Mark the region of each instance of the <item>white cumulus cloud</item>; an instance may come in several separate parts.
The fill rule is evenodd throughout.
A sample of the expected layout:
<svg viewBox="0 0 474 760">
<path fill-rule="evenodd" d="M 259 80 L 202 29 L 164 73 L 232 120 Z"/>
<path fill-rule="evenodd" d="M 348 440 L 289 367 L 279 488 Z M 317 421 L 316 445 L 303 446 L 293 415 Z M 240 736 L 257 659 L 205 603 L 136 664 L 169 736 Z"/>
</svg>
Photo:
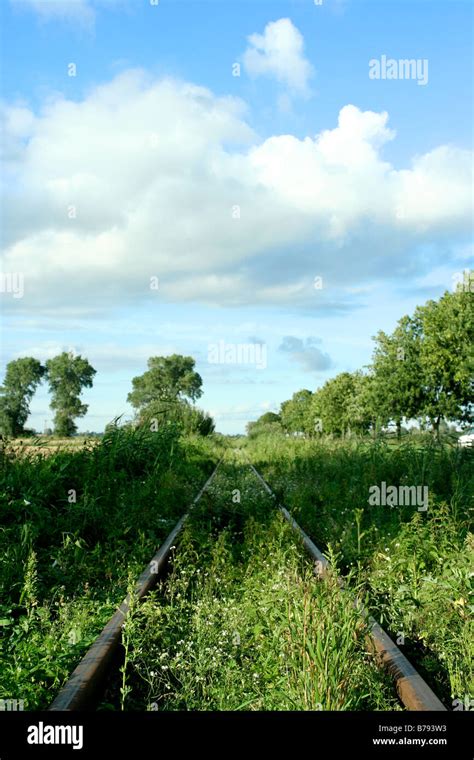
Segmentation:
<svg viewBox="0 0 474 760">
<path fill-rule="evenodd" d="M 262 75 L 273 76 L 282 84 L 294 91 L 304 94 L 309 91 L 309 81 L 313 73 L 313 67 L 304 55 L 304 40 L 302 35 L 289 18 L 283 18 L 266 25 L 263 34 L 254 33 L 248 37 L 248 46 L 243 55 L 243 62 L 245 70 L 253 77 Z"/>
<path fill-rule="evenodd" d="M 102 309 L 155 302 L 197 302 L 215 305 L 284 304 L 306 309 L 348 307 L 359 288 L 399 274 L 414 278 L 427 267 L 423 245 L 445 261 L 447 247 L 463 245 L 469 235 L 472 206 L 471 154 L 454 146 L 440 146 L 413 159 L 410 165 L 398 169 L 382 157 L 383 145 L 396 137 L 385 112 L 362 111 L 353 104 L 342 107 L 336 126 L 302 139 L 289 134 L 260 139 L 252 129 L 245 103 L 232 97 L 217 97 L 208 89 L 174 79 L 157 79 L 133 69 L 90 91 L 82 100 L 48 99 L 36 114 L 24 104 L 5 104 L 0 111 L 4 127 L 3 190 L 3 271 L 24 273 L 24 297 L 18 300 L 2 294 L 4 309 L 68 315 L 97 313 Z M 323 275 L 324 288 L 315 291 L 314 278 Z M 151 277 L 159 278 L 159 289 L 150 288 Z"/>
</svg>

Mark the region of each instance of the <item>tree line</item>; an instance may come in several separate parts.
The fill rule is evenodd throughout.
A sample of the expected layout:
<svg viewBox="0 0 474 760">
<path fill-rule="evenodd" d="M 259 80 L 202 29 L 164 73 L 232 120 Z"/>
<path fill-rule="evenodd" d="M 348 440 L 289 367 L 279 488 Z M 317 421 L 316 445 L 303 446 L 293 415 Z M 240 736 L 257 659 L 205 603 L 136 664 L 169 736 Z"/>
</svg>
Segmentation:
<svg viewBox="0 0 474 760">
<path fill-rule="evenodd" d="M 51 408 L 54 412 L 54 433 L 59 437 L 68 437 L 77 432 L 76 419 L 87 414 L 88 406 L 82 402 L 80 397 L 84 388 L 92 387 L 96 371 L 85 357 L 64 352 L 43 364 L 33 357 L 23 357 L 7 363 L 3 384 L 0 388 L 0 434 L 9 437 L 17 437 L 28 433 L 25 427 L 30 411 L 30 403 L 40 383 L 47 381 L 51 395 Z M 136 411 L 133 425 L 148 425 L 152 430 L 170 422 L 180 425 L 185 431 L 206 435 L 214 431 L 214 423 L 211 416 L 191 404 L 202 395 L 202 379 L 195 369 L 195 359 L 175 354 L 168 357 L 151 357 L 148 361 L 148 371 L 132 379 L 132 389 L 127 398 Z"/>
<path fill-rule="evenodd" d="M 304 389 L 293 394 L 292 398 L 282 403 L 278 413 L 268 412 L 246 427 L 250 436 L 277 430 L 314 436 L 325 432 L 339 436 L 351 431 L 359 433 L 376 432 L 391 423 L 395 425 L 400 437 L 403 420 L 416 420 L 422 428 L 431 427 L 438 438 L 442 422 L 472 423 L 474 394 L 474 296 L 460 284 L 455 292 L 446 292 L 438 301 L 430 300 L 425 305 L 417 307 L 413 315 L 401 317 L 391 335 L 380 330 L 373 339 L 375 343 L 371 364 L 362 370 L 340 373 L 315 391 Z"/>
</svg>

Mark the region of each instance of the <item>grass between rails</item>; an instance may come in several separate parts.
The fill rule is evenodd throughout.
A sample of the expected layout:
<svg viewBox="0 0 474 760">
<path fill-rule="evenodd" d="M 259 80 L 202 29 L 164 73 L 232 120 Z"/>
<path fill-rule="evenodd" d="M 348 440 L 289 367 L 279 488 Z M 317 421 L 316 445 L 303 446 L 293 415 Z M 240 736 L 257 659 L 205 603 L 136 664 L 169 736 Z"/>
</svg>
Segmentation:
<svg viewBox="0 0 474 760">
<path fill-rule="evenodd" d="M 171 575 L 128 619 L 122 632 L 126 655 L 122 680 L 116 682 L 106 707 L 133 709 L 185 710 L 369 710 L 397 708 L 393 685 L 377 668 L 365 645 L 366 630 L 347 595 L 341 592 L 334 575 L 326 582 L 317 581 L 311 566 L 290 529 L 248 466 L 224 465 L 188 522 L 175 554 Z"/>
<path fill-rule="evenodd" d="M 125 672 L 109 702 L 131 709 L 392 709 L 393 690 L 365 652 L 363 632 L 347 597 L 333 584 L 317 583 L 293 537 L 250 470 L 227 466 L 193 513 L 175 558 L 171 580 L 138 608 L 123 632 L 128 655 Z M 117 430 L 75 452 L 61 450 L 47 456 L 5 450 L 0 459 L 0 698 L 24 699 L 26 709 L 46 707 L 138 575 L 206 479 L 219 456 L 219 442 L 202 439 L 182 439 L 171 426 L 156 433 Z M 472 534 L 470 530 L 473 484 L 472 451 L 413 444 L 389 445 L 371 441 L 314 441 L 276 438 L 259 438 L 247 444 L 249 456 L 299 522 L 348 577 L 348 586 L 365 596 L 365 602 L 449 708 L 453 699 L 472 699 Z M 420 514 L 415 507 L 369 507 L 369 488 L 384 481 L 389 485 L 428 485 L 429 512 Z"/>
<path fill-rule="evenodd" d="M 146 431 L 112 430 L 100 441 L 84 445 L 80 451 L 62 450 L 44 456 L 41 449 L 18 456 L 14 448 L 7 448 L 1 455 L 0 484 L 0 698 L 24 700 L 25 709 L 41 709 L 48 705 L 63 682 L 125 595 L 130 576 L 136 578 L 211 471 L 217 459 L 216 445 L 202 439 L 181 440 L 177 429 L 170 427 L 153 433 Z"/>
<path fill-rule="evenodd" d="M 473 451 L 442 446 L 414 446 L 408 442 L 397 446 L 366 441 L 297 440 L 280 437 L 258 439 L 250 443 L 247 450 L 252 460 L 265 476 L 281 501 L 286 504 L 297 520 L 323 550 L 330 546 L 345 573 L 352 571 L 352 583 L 366 590 L 370 609 L 449 708 L 459 699 L 464 705 L 474 698 L 472 590 L 474 538 L 472 532 L 473 477 Z M 383 482 L 389 485 L 428 485 L 429 507 L 426 513 L 418 512 L 416 507 L 368 506 L 369 487 Z"/>
</svg>

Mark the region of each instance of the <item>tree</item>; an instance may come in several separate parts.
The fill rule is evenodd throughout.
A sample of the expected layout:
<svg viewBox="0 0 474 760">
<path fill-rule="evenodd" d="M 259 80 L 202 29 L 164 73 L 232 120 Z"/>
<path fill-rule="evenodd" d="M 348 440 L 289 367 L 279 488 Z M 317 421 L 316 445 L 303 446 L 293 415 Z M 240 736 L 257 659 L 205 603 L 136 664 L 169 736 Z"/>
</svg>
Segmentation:
<svg viewBox="0 0 474 760">
<path fill-rule="evenodd" d="M 366 412 L 361 406 L 361 398 L 357 400 L 357 395 L 361 388 L 363 382 L 360 378 L 360 373 L 354 373 L 344 372 L 329 380 L 322 387 L 313 394 L 310 411 L 310 416 L 314 430 L 319 428 L 321 432 L 343 435 L 346 431 L 368 429 L 369 419 Z"/>
<path fill-rule="evenodd" d="M 474 299 L 471 293 L 460 289 L 453 293 L 446 292 L 439 301 L 429 301 L 423 306 L 416 308 L 415 315 L 422 325 L 422 338 L 420 348 L 421 379 L 424 391 L 421 407 L 421 413 L 428 417 L 437 436 L 439 436 L 440 423 L 443 418 L 471 423 L 474 398 Z"/>
<path fill-rule="evenodd" d="M 348 397 L 347 414 L 350 421 L 350 428 L 360 433 L 365 433 L 372 427 L 375 432 L 376 426 L 376 415 L 374 414 L 373 399 L 373 377 L 360 371 L 352 372 L 353 383 L 352 392 Z"/>
<path fill-rule="evenodd" d="M 171 401 L 165 400 L 161 400 L 150 402 L 139 412 L 137 417 L 139 425 L 149 427 L 152 431 L 157 430 L 168 424 L 173 424 L 177 425 L 186 433 L 195 433 L 204 436 L 210 435 L 214 431 L 215 427 L 213 419 L 209 414 L 198 408 L 193 406 L 186 400 L 175 399 Z"/>
<path fill-rule="evenodd" d="M 402 418 L 419 418 L 422 425 L 427 417 L 438 437 L 442 419 L 472 421 L 474 361 L 472 347 L 474 340 L 474 300 L 470 291 L 459 286 L 455 293 L 446 292 L 439 301 L 430 301 L 416 309 L 412 317 L 406 316 L 400 319 L 392 336 L 379 331 L 375 339 L 377 343 L 371 369 L 373 377 L 373 405 L 377 416 L 384 424 L 390 420 L 395 422 L 400 436 Z"/>
<path fill-rule="evenodd" d="M 282 403 L 280 413 L 282 426 L 286 431 L 290 432 L 311 433 L 315 427 L 311 425 L 310 413 L 310 409 L 312 397 L 312 392 L 306 388 L 294 393 L 291 399 Z"/>
<path fill-rule="evenodd" d="M 29 404 L 35 392 L 45 373 L 45 369 L 38 360 L 31 357 L 24 357 L 7 363 L 4 382 L 0 389 L 0 430 L 4 435 L 17 436 L 24 432 L 24 426 L 29 415 Z"/>
<path fill-rule="evenodd" d="M 281 423 L 281 416 L 277 413 L 269 411 L 260 416 L 256 422 L 260 424 L 266 424 Z"/>
<path fill-rule="evenodd" d="M 199 374 L 194 371 L 195 361 L 192 357 L 174 354 L 168 357 L 151 357 L 148 361 L 148 370 L 140 376 L 134 377 L 132 381 L 133 390 L 128 395 L 127 400 L 137 409 L 142 409 L 152 402 L 181 400 L 188 398 L 194 401 L 202 396 L 202 380 Z"/>
<path fill-rule="evenodd" d="M 213 418 L 206 412 L 200 409 L 193 407 L 191 407 L 192 414 L 190 416 L 190 427 L 189 432 L 196 433 L 202 436 L 207 436 L 215 432 L 215 424 Z"/>
<path fill-rule="evenodd" d="M 371 366 L 372 384 L 372 399 L 374 415 L 380 424 L 384 425 L 393 420 L 396 424 L 398 438 L 401 434 L 401 425 L 403 418 L 416 418 L 420 413 L 423 402 L 424 389 L 422 379 L 422 370 L 420 362 L 420 352 L 422 336 L 422 322 L 416 314 L 415 317 L 405 316 L 399 320 L 393 334 L 389 335 L 382 331 L 375 336 L 376 345 Z"/>
<path fill-rule="evenodd" d="M 249 438 L 255 438 L 260 435 L 265 434 L 280 433 L 282 430 L 280 415 L 273 412 L 266 412 L 257 419 L 256 421 L 248 422 L 246 426 L 246 431 Z"/>
<path fill-rule="evenodd" d="M 196 361 L 191 357 L 174 354 L 168 357 L 151 357 L 148 361 L 148 370 L 142 375 L 132 379 L 133 390 L 128 395 L 127 399 L 138 411 L 137 417 L 140 424 L 160 426 L 169 422 L 177 424 L 186 432 L 193 432 L 203 435 L 208 435 L 214 431 L 214 423 L 211 417 L 201 410 L 192 406 L 188 400 L 194 401 L 202 395 L 202 379 L 194 369 Z"/>
<path fill-rule="evenodd" d="M 77 428 L 74 422 L 75 418 L 85 416 L 88 406 L 80 402 L 80 395 L 84 387 L 92 387 L 96 371 L 85 358 L 64 352 L 46 362 L 46 373 L 52 397 L 51 408 L 56 411 L 54 422 L 55 434 L 62 437 L 68 437 L 75 433 Z"/>
</svg>

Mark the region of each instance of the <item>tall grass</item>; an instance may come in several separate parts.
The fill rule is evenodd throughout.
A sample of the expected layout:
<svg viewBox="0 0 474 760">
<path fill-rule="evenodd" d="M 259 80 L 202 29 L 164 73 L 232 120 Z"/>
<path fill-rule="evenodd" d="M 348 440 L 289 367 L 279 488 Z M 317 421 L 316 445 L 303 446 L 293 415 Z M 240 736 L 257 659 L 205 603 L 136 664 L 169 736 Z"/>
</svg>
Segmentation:
<svg viewBox="0 0 474 760">
<path fill-rule="evenodd" d="M 349 598 L 341 592 L 334 577 L 326 583 L 317 580 L 293 533 L 248 467 L 228 467 L 221 470 L 204 502 L 190 520 L 176 554 L 171 577 L 137 609 L 125 628 L 128 679 L 126 709 L 190 710 L 315 710 L 388 709 L 396 706 L 393 687 L 378 670 L 364 643 L 365 629 Z M 241 503 L 232 502 L 237 488 L 240 492 Z"/>
<path fill-rule="evenodd" d="M 299 546 L 238 450 L 243 441 L 236 441 L 221 471 L 194 510 L 178 546 L 169 580 L 133 611 L 124 630 L 126 660 L 103 705 L 121 709 L 366 709 L 396 708 L 392 686 L 378 670 L 364 645 L 365 630 L 348 599 L 332 578 L 322 584 L 312 574 Z M 222 453 L 223 439 L 182 438 L 172 425 L 157 432 L 111 428 L 100 442 L 85 442 L 79 450 L 48 452 L 30 447 L 20 454 L 9 446 L 0 455 L 0 698 L 24 699 L 26 709 L 45 708 L 125 594 L 128 587 L 188 505 Z M 248 455 L 307 532 L 332 558 L 336 571 L 346 575 L 348 588 L 359 594 L 449 707 L 450 700 L 472 698 L 472 619 L 471 615 L 473 452 L 406 438 L 399 444 L 365 440 L 299 440 L 282 437 L 258 438 L 246 443 Z M 425 514 L 412 507 L 373 507 L 368 504 L 369 488 L 384 481 L 390 485 L 428 485 L 430 506 Z"/>
<path fill-rule="evenodd" d="M 261 468 L 279 497 L 322 549 L 332 546 L 345 573 L 350 572 L 367 593 L 370 610 L 390 632 L 448 706 L 455 700 L 474 695 L 472 668 L 472 558 L 473 554 L 472 513 L 474 484 L 473 451 L 405 440 L 399 445 L 378 441 L 294 440 L 282 436 L 251 441 L 247 451 L 257 467 Z M 429 503 L 427 512 L 419 512 L 416 506 L 368 506 L 369 488 L 384 482 L 394 486 L 419 485 L 428 487 Z"/>
<path fill-rule="evenodd" d="M 138 574 L 181 514 L 213 465 L 215 453 L 210 443 L 197 439 L 182 441 L 177 430 L 171 425 L 156 432 L 115 428 L 110 430 L 99 443 L 84 444 L 80 451 L 62 450 L 46 455 L 31 448 L 19 456 L 13 446 L 1 453 L 0 487 L 0 698 L 24 699 L 26 709 L 44 707 L 125 594 L 128 576 Z"/>
</svg>

